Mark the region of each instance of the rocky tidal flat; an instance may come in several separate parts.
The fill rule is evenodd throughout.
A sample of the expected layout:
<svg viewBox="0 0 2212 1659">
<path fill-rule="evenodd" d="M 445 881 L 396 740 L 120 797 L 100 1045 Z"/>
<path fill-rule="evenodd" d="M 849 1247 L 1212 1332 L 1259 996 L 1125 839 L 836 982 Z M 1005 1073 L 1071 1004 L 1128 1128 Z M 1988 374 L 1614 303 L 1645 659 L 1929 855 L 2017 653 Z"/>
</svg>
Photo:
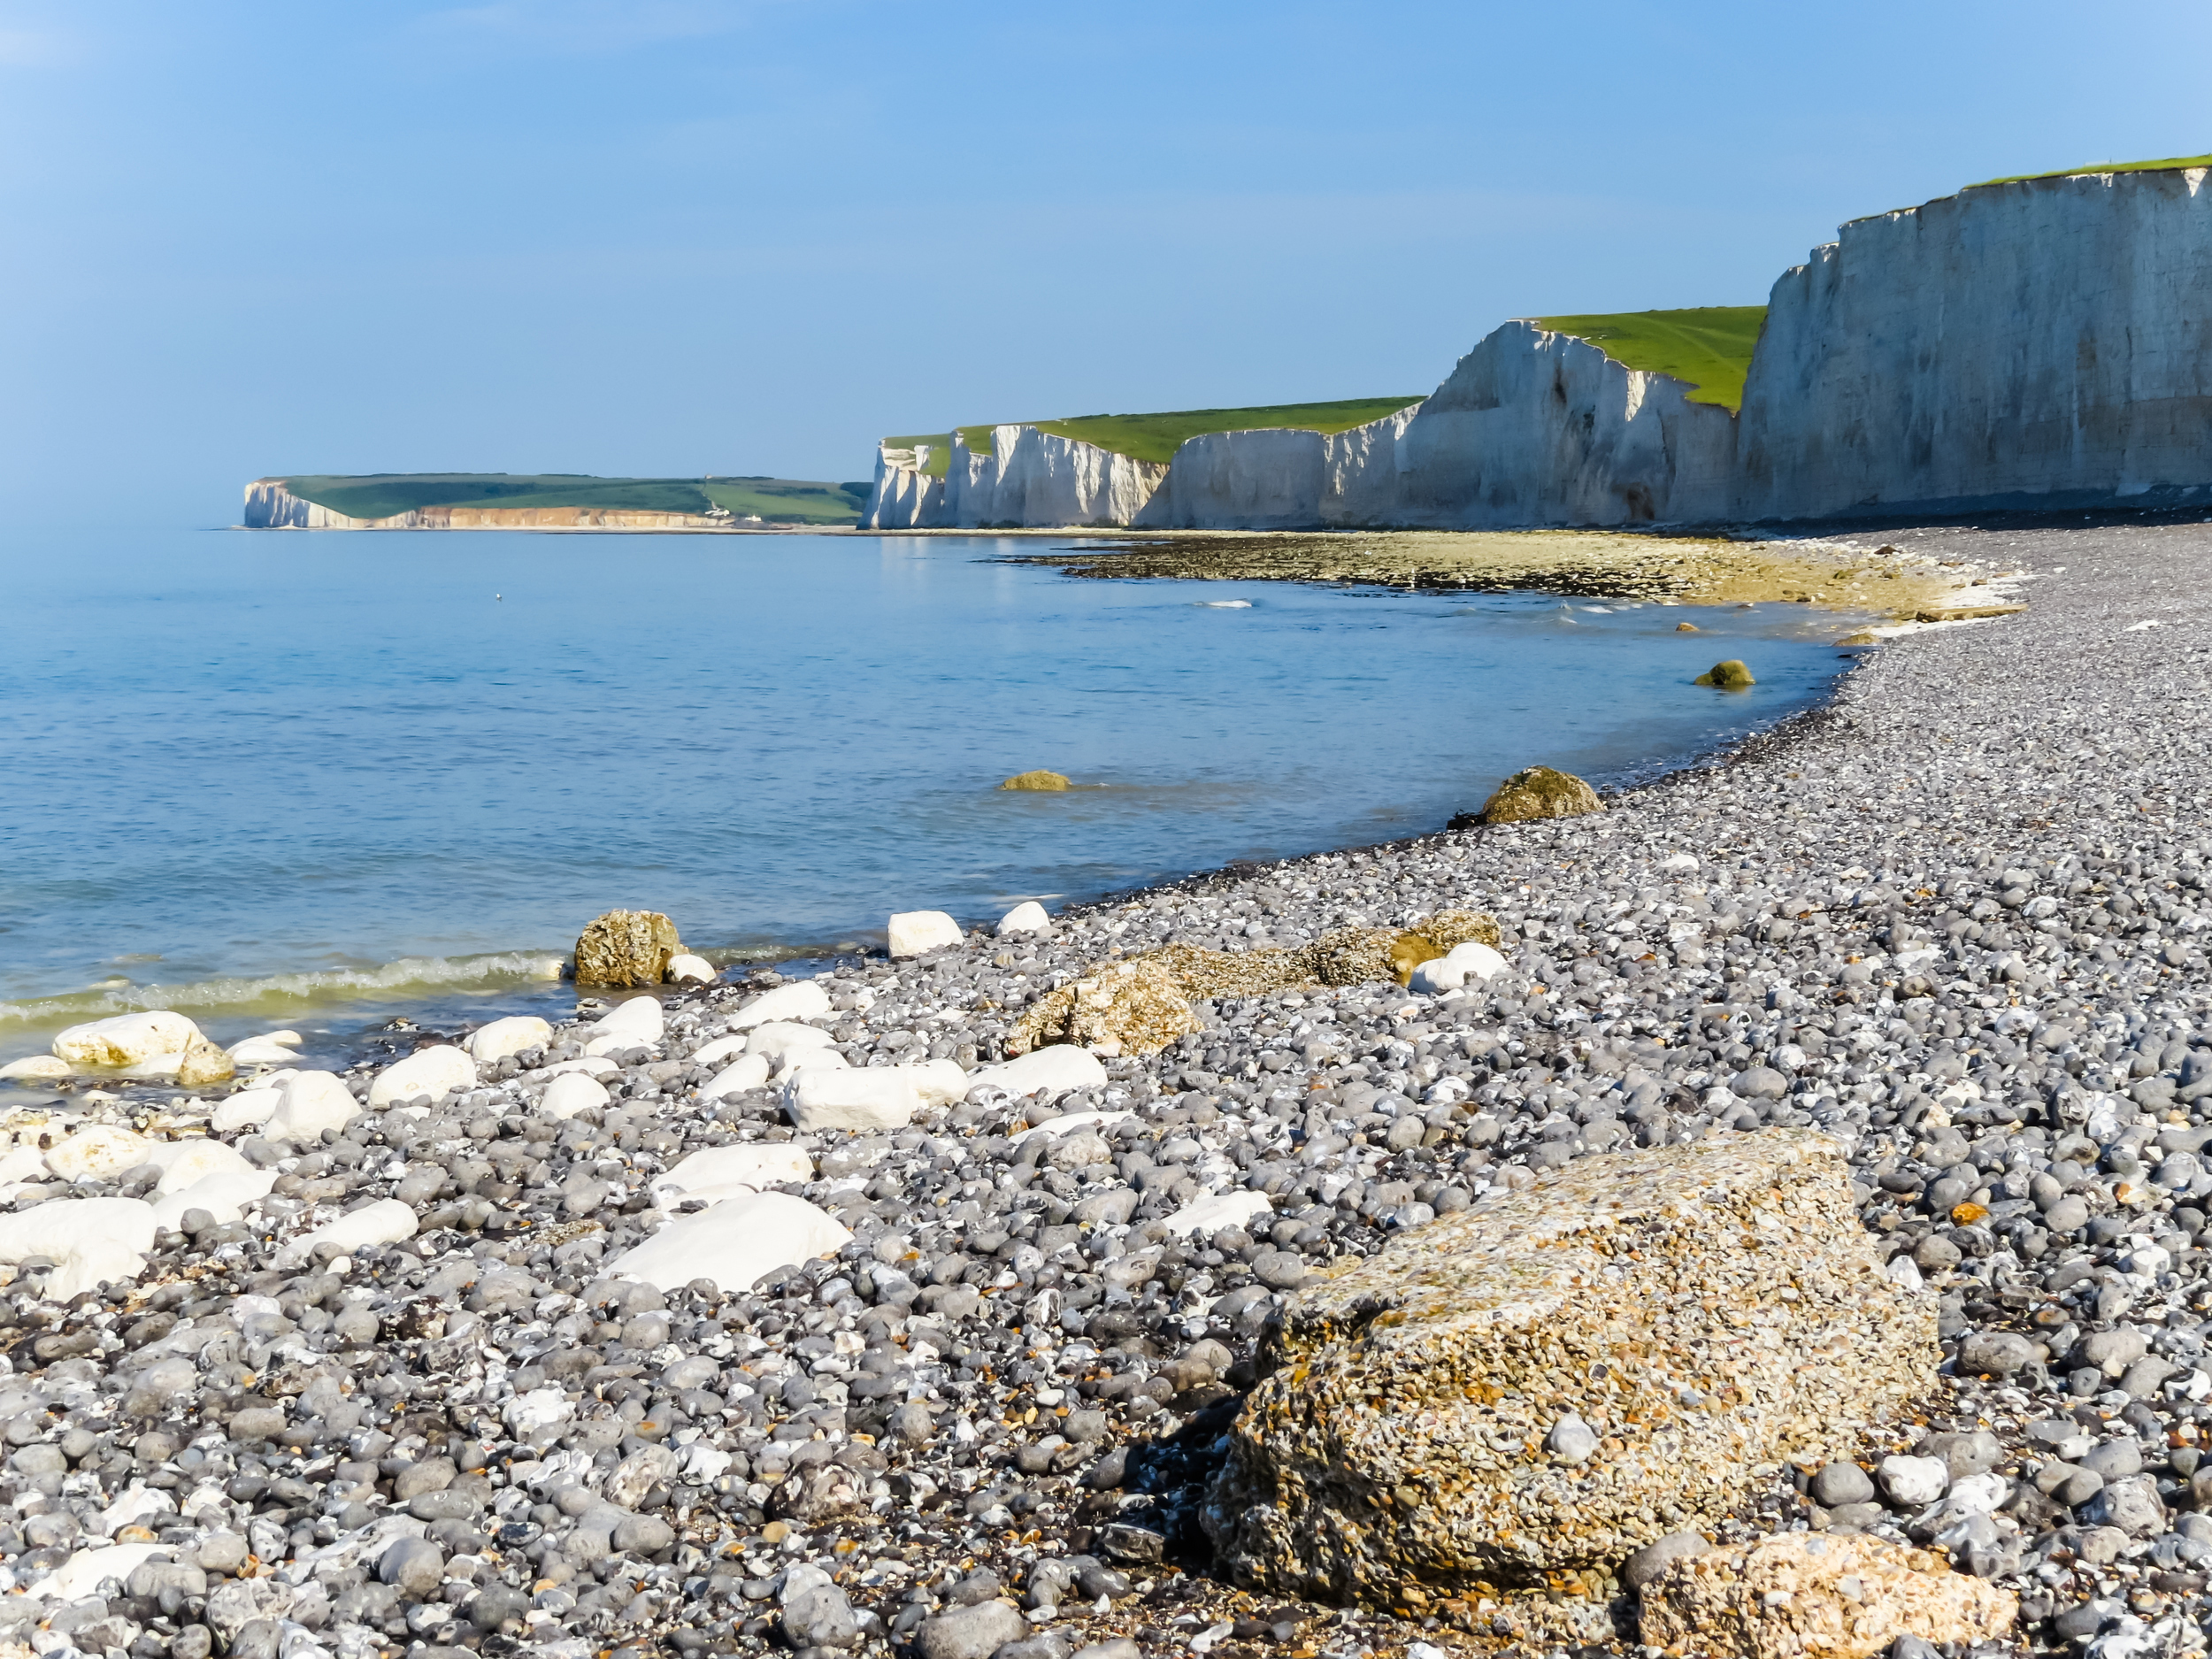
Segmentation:
<svg viewBox="0 0 2212 1659">
<path fill-rule="evenodd" d="M 2212 1558 L 2212 842 L 2200 783 L 2212 742 L 2211 528 L 2088 525 L 2078 530 L 1893 532 L 1907 555 L 2036 575 L 2027 614 L 1913 632 L 1864 658 L 1827 710 L 1580 817 L 1482 828 L 1216 874 L 823 975 L 588 998 L 572 1023 L 389 1033 L 342 1077 L 287 1066 L 281 1042 L 243 1052 L 220 1087 L 26 1076 L 5 1107 L 0 1215 L 0 1643 L 37 1652 L 309 1656 L 809 1651 L 941 1659 L 1116 1659 L 1183 1651 L 1236 1659 L 1469 1650 L 1932 1654 L 1930 1643 L 2139 1659 L 2202 1649 Z M 1650 1429 L 1648 1372 L 1696 1445 L 1727 1443 L 1729 1485 L 1605 1505 L 1602 1555 L 1526 1547 L 1401 1562 L 1379 1532 L 1360 1534 L 1362 1606 L 1302 1600 L 1317 1578 L 1237 1557 L 1269 1531 L 1225 1517 L 1223 1494 L 1266 1489 L 1247 1397 L 1287 1410 L 1301 1333 L 1395 1317 L 1390 1275 L 1518 1213 L 1586 1240 L 1617 1170 L 1689 1171 L 1647 1208 L 1681 1248 L 1710 1340 L 1671 1358 L 1590 1362 L 1567 1294 L 1497 1340 L 1578 1357 L 1501 1388 L 1499 1417 L 1527 1427 L 1468 1462 L 1529 1471 L 1532 1501 L 1509 1525 L 1554 1528 L 1578 1479 L 1604 1483 Z M 1243 953 L 1460 911 L 1494 917 L 1502 969 L 1208 997 L 1156 1054 L 1007 1049 L 1025 1011 L 1080 977 L 1167 943 Z M 1770 1359 L 1821 1338 L 1807 1303 L 1863 1311 L 1807 1365 L 1870 1365 L 1882 1389 L 1834 1418 L 1825 1381 L 1763 1448 L 1752 1421 L 1790 1386 Z M 1332 1515 L 1450 1504 L 1409 1467 Z M 1816 1146 L 1821 1175 L 1767 1204 L 1751 1188 Z M 1834 1282 L 1730 1264 L 1824 1251 Z M 1417 1442 L 1386 1420 L 1335 1423 L 1341 1445 Z M 1739 1342 L 1740 1384 L 1701 1381 Z M 1361 1409 L 1334 1360 L 1333 1412 Z"/>
</svg>

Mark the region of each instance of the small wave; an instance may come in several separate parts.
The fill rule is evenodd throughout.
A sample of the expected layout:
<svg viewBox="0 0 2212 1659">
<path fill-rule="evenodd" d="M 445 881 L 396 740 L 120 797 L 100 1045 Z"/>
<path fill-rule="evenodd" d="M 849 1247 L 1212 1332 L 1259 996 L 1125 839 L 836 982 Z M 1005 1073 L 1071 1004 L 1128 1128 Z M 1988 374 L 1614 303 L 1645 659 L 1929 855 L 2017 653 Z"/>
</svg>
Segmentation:
<svg viewBox="0 0 2212 1659">
<path fill-rule="evenodd" d="M 348 1002 L 408 1000 L 442 992 L 494 990 L 558 979 L 565 958 L 549 952 L 505 952 L 459 957 L 405 957 L 375 967 L 305 971 L 260 977 L 227 976 L 174 985 L 103 985 L 72 993 L 0 1005 L 0 1029 L 13 1025 L 50 1024 L 58 1019 L 88 1019 L 156 1009 L 211 1016 L 275 1013 Z"/>
<path fill-rule="evenodd" d="M 1197 602 L 1196 608 L 1232 609 L 1246 609 L 1252 608 L 1252 602 L 1241 600 L 1210 602 Z"/>
</svg>

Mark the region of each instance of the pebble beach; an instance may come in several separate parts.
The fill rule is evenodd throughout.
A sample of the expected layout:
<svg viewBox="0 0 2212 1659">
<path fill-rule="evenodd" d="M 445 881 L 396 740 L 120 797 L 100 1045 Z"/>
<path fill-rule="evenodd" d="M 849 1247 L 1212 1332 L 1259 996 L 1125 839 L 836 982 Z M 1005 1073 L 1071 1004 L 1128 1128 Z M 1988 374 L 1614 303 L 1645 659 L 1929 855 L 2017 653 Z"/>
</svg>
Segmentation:
<svg viewBox="0 0 2212 1659">
<path fill-rule="evenodd" d="M 0 1644 L 157 1658 L 808 1651 L 961 1659 L 1636 1651 L 1635 1573 L 1607 1563 L 1566 1589 L 1505 1585 L 1338 1607 L 1233 1584 L 1214 1571 L 1203 1502 L 1286 1296 L 1582 1160 L 1797 1130 L 1839 1142 L 1859 1221 L 1889 1286 L 1932 1302 L 1942 1359 L 1911 1409 L 1792 1460 L 1704 1532 L 1709 1545 L 1793 1532 L 1894 1540 L 2018 1599 L 2007 1647 L 2127 1659 L 2203 1648 L 2212 1548 L 2212 999 L 2206 953 L 2212 843 L 2202 813 L 2212 679 L 2205 526 L 2083 523 L 2082 527 L 1889 530 L 1908 556 L 2027 572 L 2024 614 L 1910 627 L 1862 657 L 1829 707 L 1576 818 L 1483 827 L 1206 875 L 900 959 L 658 993 L 644 1012 L 609 994 L 513 1048 L 451 1031 L 398 1030 L 313 1101 L 274 1062 L 216 1089 L 67 1079 L 6 1100 L 0 1312 Z M 1246 952 L 1455 911 L 1494 917 L 1503 972 L 1434 994 L 1385 980 L 1209 999 L 1162 1052 L 997 1071 L 1023 1010 L 1079 975 L 1168 943 Z M 824 1255 L 743 1284 L 693 1272 L 665 1240 L 697 1237 L 701 1268 L 750 1246 L 695 1227 L 738 1171 L 790 1201 L 788 1228 L 828 1225 Z M 840 1127 L 769 1077 L 729 1076 L 748 1055 L 766 1072 L 827 1049 L 852 1071 L 936 1063 L 925 1107 L 903 1125 Z M 120 1275 L 82 1268 L 69 1205 L 147 1202 L 147 1246 Z"/>
</svg>

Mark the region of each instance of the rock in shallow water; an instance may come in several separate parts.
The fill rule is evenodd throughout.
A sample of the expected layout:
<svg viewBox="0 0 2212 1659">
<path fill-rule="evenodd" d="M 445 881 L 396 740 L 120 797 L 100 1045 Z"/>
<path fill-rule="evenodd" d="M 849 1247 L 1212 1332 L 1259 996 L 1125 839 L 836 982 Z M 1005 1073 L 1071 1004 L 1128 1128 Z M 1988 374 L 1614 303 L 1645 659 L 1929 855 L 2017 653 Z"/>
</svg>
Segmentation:
<svg viewBox="0 0 2212 1659">
<path fill-rule="evenodd" d="M 119 1067 L 139 1065 L 170 1056 L 181 1056 L 200 1034 L 192 1019 L 169 1010 L 149 1010 L 88 1022 L 66 1028 L 55 1037 L 51 1046 L 54 1056 L 73 1066 Z"/>
<path fill-rule="evenodd" d="M 683 949 L 675 926 L 667 916 L 653 911 L 611 910 L 592 920 L 579 937 L 574 952 L 575 976 L 579 984 L 624 987 L 658 985 L 664 981 L 670 959 Z"/>
<path fill-rule="evenodd" d="M 1538 766 L 1524 770 L 1505 780 L 1485 804 L 1479 816 L 1483 824 L 1498 825 L 1584 815 L 1604 810 L 1594 788 L 1581 779 L 1549 767 Z"/>
<path fill-rule="evenodd" d="M 888 923 L 888 954 L 895 959 L 918 956 L 933 951 L 959 946 L 964 939 L 957 922 L 942 911 L 924 910 L 892 914 Z"/>
<path fill-rule="evenodd" d="M 1202 1522 L 1236 1578 L 1284 1593 L 1374 1601 L 1410 1584 L 1449 1589 L 1540 1584 L 1547 1574 L 1604 1570 L 1665 1533 L 1722 1516 L 1760 1486 L 1755 1469 L 1827 1448 L 1934 1385 L 1938 1362 L 1933 1301 L 1893 1285 L 1856 1217 L 1840 1146 L 1816 1133 L 1773 1132 L 1655 1152 L 1593 1158 L 1408 1234 L 1377 1256 L 1291 1300 L 1263 1361 L 1271 1370 L 1235 1423 L 1229 1461 L 1209 1493 Z M 1555 1424 L 1571 1414 L 1601 1434 L 1586 1463 L 1564 1465 L 1541 1449 Z"/>
</svg>

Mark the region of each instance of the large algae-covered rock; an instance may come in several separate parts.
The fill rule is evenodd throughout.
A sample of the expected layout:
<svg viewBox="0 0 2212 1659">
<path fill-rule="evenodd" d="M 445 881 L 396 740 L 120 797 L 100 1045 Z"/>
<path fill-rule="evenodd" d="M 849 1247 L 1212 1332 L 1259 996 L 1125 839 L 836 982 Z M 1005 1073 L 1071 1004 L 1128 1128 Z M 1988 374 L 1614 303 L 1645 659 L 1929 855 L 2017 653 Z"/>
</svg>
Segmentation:
<svg viewBox="0 0 2212 1659">
<path fill-rule="evenodd" d="M 1546 766 L 1526 768 L 1507 779 L 1486 802 L 1479 816 L 1481 823 L 1498 825 L 1587 814 L 1603 810 L 1602 804 L 1592 787 L 1578 777 Z"/>
<path fill-rule="evenodd" d="M 1347 986 L 1393 979 L 1406 984 L 1418 964 L 1444 956 L 1457 944 L 1472 941 L 1495 946 L 1501 936 L 1494 918 L 1481 912 L 1454 910 L 1437 913 L 1406 931 L 1355 926 L 1335 929 L 1307 946 L 1224 952 L 1177 942 L 1099 969 L 1033 1002 L 1007 1038 L 1006 1051 L 1018 1056 L 1050 1043 L 1074 1043 L 1110 1055 L 1148 1056 L 1200 1027 L 1187 1005 L 1195 1000 L 1226 996 L 1250 997 L 1311 984 Z"/>
<path fill-rule="evenodd" d="M 1008 1051 L 1019 1054 L 1047 1044 L 1071 1042 L 1106 1056 L 1152 1055 L 1180 1037 L 1202 1029 L 1191 1010 L 1189 998 L 1165 964 L 1154 958 L 1136 958 L 1107 965 L 1046 998 L 1022 1021 Z"/>
<path fill-rule="evenodd" d="M 1728 690 L 1747 689 L 1757 682 L 1746 664 L 1741 659 L 1728 659 L 1718 663 L 1693 682 L 1697 685 Z"/>
<path fill-rule="evenodd" d="M 1424 1604 L 1434 1596 L 1539 1587 L 1599 1594 L 1623 1557 L 1663 1535 L 1720 1517 L 1765 1482 L 1784 1456 L 1830 1455 L 1869 1423 L 1933 1386 L 1939 1356 L 1932 1299 L 1889 1281 L 1851 1202 L 1842 1148 L 1812 1132 L 1769 1131 L 1659 1151 L 1584 1158 L 1519 1193 L 1493 1194 L 1465 1212 L 1410 1231 L 1384 1250 L 1290 1299 L 1263 1356 L 1271 1371 L 1246 1402 L 1202 1516 L 1225 1567 L 1240 1581 L 1286 1594 Z"/>
<path fill-rule="evenodd" d="M 1643 1641 L 1670 1653 L 1696 1652 L 1744 1655 L 1746 1659 L 1869 1659 L 1906 1634 L 1929 1643 L 1978 1644 L 2008 1633 L 2017 1615 L 2014 1593 L 1950 1569 L 1941 1556 L 1862 1535 L 1780 1535 L 1676 1563 L 1645 1588 L 1640 1614 Z"/>
<path fill-rule="evenodd" d="M 675 926 L 667 916 L 656 912 L 611 910 L 588 924 L 578 940 L 574 954 L 575 977 L 579 983 L 619 987 L 662 984 L 670 959 L 682 950 Z"/>
<path fill-rule="evenodd" d="M 1060 792 L 1071 788 L 1071 780 L 1064 775 L 1048 770 L 1038 769 L 1009 777 L 997 787 L 1002 791 L 1027 792 Z"/>
</svg>

